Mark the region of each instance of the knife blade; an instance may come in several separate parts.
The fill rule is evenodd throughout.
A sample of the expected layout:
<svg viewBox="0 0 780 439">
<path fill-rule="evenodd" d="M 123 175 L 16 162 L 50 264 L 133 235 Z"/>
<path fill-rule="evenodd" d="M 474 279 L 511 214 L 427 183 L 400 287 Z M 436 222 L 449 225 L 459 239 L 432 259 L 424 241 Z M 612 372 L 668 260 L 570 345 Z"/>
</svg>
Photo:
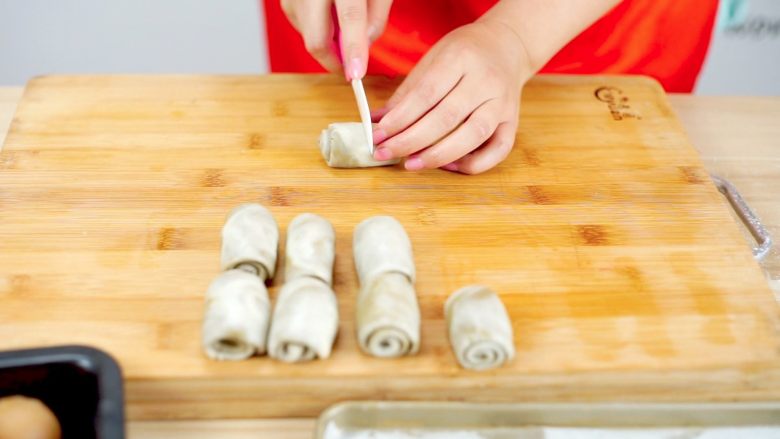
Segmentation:
<svg viewBox="0 0 780 439">
<path fill-rule="evenodd" d="M 365 132 L 368 143 L 369 151 L 373 156 L 374 150 L 374 146 L 372 130 L 372 125 L 370 111 L 364 88 L 361 79 L 352 79 L 351 83 L 357 103 L 362 125 Z"/>
</svg>

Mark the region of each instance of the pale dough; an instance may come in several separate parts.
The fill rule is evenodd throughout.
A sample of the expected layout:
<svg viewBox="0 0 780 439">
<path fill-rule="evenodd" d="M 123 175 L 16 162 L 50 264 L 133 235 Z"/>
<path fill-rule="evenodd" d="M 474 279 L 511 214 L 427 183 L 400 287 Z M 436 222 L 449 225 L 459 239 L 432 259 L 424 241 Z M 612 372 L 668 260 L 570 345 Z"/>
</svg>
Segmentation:
<svg viewBox="0 0 780 439">
<path fill-rule="evenodd" d="M 367 284 L 379 274 L 390 272 L 398 272 L 407 276 L 413 284 L 415 280 L 415 268 L 411 243 L 407 234 L 402 225 L 395 218 L 388 216 L 374 216 L 363 221 L 355 229 L 353 242 L 355 263 L 360 283 Z"/>
<path fill-rule="evenodd" d="M 238 269 L 233 269 L 222 273 L 212 282 L 207 291 L 206 308 L 202 331 L 202 342 L 206 353 L 210 358 L 218 360 L 243 360 L 255 354 L 263 354 L 266 349 L 266 337 L 268 330 L 270 315 L 270 303 L 267 290 L 261 278 L 254 274 Z"/>
<path fill-rule="evenodd" d="M 497 294 L 489 288 L 478 285 L 473 285 L 462 288 L 451 295 L 445 303 L 445 315 L 449 332 L 449 339 L 458 361 L 464 369 L 483 370 L 499 367 L 513 358 L 515 353 L 512 326 L 506 309 Z"/>
<path fill-rule="evenodd" d="M 222 229 L 222 242 L 221 263 L 223 271 L 238 268 L 253 271 L 263 280 L 272 278 L 275 273 L 279 236 L 278 226 L 271 212 L 259 204 L 244 204 L 233 210 L 229 215 Z"/>
<path fill-rule="evenodd" d="M 357 302 L 357 315 L 356 320 L 359 344 L 363 351 L 377 357 L 388 358 L 393 358 L 415 353 L 419 350 L 420 330 L 420 313 L 414 288 L 408 277 L 398 272 L 389 272 L 378 275 L 367 284 L 361 286 Z"/>
<path fill-rule="evenodd" d="M 353 241 L 355 262 L 361 286 L 356 305 L 356 320 L 359 345 L 364 352 L 379 357 L 393 358 L 416 353 L 419 349 L 420 339 L 420 312 L 414 287 L 415 271 L 411 243 L 402 225 L 390 216 L 375 216 L 364 221 L 356 227 Z"/>
<path fill-rule="evenodd" d="M 309 277 L 301 277 L 286 282 L 277 296 L 268 343 L 269 355 L 273 358 L 287 362 L 298 362 L 329 358 L 333 343 L 338 330 L 338 309 L 336 297 L 330 286 L 315 278 Z"/>
<path fill-rule="evenodd" d="M 274 310 L 269 339 L 269 355 L 276 359 L 288 362 L 297 362 L 329 357 L 338 328 L 338 309 L 336 296 L 332 289 L 333 267 L 335 255 L 335 232 L 329 221 L 317 215 L 306 213 L 298 216 L 290 223 L 287 234 L 285 268 L 285 283 L 278 296 Z"/>
<path fill-rule="evenodd" d="M 286 247 L 285 268 L 285 279 L 289 280 L 303 276 L 310 276 L 320 279 L 328 285 L 332 285 L 333 267 L 335 255 L 335 231 L 329 221 L 317 215 L 309 213 L 304 213 L 295 217 L 288 227 Z"/>
<path fill-rule="evenodd" d="M 332 123 L 323 131 L 320 136 L 320 149 L 323 157 L 330 167 L 339 168 L 356 168 L 386 166 L 398 163 L 400 159 L 395 159 L 384 161 L 377 161 L 372 156 L 362 124 L 358 122 Z"/>
</svg>

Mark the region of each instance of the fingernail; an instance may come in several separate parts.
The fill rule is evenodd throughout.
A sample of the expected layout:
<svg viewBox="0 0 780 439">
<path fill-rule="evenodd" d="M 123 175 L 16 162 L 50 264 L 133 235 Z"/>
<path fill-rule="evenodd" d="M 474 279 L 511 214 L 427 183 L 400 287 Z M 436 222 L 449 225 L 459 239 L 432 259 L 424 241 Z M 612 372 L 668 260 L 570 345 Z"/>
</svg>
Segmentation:
<svg viewBox="0 0 780 439">
<path fill-rule="evenodd" d="M 381 143 L 388 138 L 387 134 L 383 129 L 379 128 L 375 128 L 372 133 L 373 140 L 375 145 Z"/>
<path fill-rule="evenodd" d="M 359 58 L 354 57 L 350 59 L 347 70 L 347 80 L 350 81 L 353 79 L 360 79 L 364 76 L 364 72 L 362 70 L 362 65 Z"/>
<path fill-rule="evenodd" d="M 375 25 L 371 24 L 370 24 L 367 29 L 367 34 L 370 41 L 374 41 L 377 37 L 376 33 L 377 29 Z"/>
<path fill-rule="evenodd" d="M 406 160 L 405 164 L 405 168 L 406 170 L 415 171 L 420 170 L 424 168 L 424 165 L 421 159 L 415 157 L 407 160 Z"/>
<path fill-rule="evenodd" d="M 445 170 L 457 172 L 459 170 L 458 167 L 457 163 L 451 163 L 441 167 L 441 169 L 445 169 Z"/>
<path fill-rule="evenodd" d="M 392 153 L 389 149 L 385 148 L 377 148 L 374 152 L 374 159 L 379 161 L 383 161 L 388 160 L 392 158 Z"/>
</svg>

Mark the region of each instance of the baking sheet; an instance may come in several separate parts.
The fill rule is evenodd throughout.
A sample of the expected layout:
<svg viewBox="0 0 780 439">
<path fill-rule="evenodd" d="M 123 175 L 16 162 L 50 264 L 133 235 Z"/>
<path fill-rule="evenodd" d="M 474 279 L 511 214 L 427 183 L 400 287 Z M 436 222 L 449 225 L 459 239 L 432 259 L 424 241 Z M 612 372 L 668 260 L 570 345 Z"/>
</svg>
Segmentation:
<svg viewBox="0 0 780 439">
<path fill-rule="evenodd" d="M 322 414 L 317 425 L 317 438 L 322 439 L 533 439 L 569 439 L 573 438 L 630 439 L 669 438 L 673 439 L 780 438 L 780 403 L 718 404 L 650 404 L 644 403 L 618 404 L 509 404 L 428 403 L 420 402 L 353 402 L 336 405 Z"/>
</svg>

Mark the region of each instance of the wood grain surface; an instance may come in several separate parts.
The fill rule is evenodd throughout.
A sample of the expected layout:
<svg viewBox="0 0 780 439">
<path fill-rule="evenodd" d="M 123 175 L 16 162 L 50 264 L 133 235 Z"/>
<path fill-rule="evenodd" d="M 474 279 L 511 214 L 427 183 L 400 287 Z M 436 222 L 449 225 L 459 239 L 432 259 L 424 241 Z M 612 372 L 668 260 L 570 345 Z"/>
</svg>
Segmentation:
<svg viewBox="0 0 780 439">
<path fill-rule="evenodd" d="M 700 153 L 705 167 L 708 171 L 725 177 L 735 185 L 775 239 L 775 247 L 762 262 L 773 290 L 780 301 L 780 253 L 777 242 L 780 238 L 780 199 L 777 194 L 780 182 L 780 97 L 737 97 L 673 95 L 669 98 L 690 137 L 693 144 Z"/>
<path fill-rule="evenodd" d="M 95 345 L 116 355 L 125 370 L 130 418 L 312 416 L 329 404 L 346 399 L 439 399 L 485 401 L 615 399 L 741 399 L 778 397 L 777 310 L 759 269 L 656 84 L 637 77 L 539 77 L 526 86 L 517 151 L 495 171 L 471 178 L 439 171 L 408 173 L 399 169 L 335 170 L 325 167 L 315 145 L 319 130 L 332 121 L 357 119 L 350 90 L 338 78 L 326 76 L 221 77 L 92 77 L 39 77 L 28 86 L 0 157 L 0 297 L 0 348 L 80 342 Z M 199 352 L 199 328 L 204 290 L 218 268 L 219 228 L 230 207 L 249 200 L 269 205 L 283 226 L 297 213 L 310 210 L 333 220 L 338 236 L 336 283 L 343 319 L 334 356 L 328 361 L 292 366 L 261 358 L 236 364 L 212 363 Z M 350 252 L 352 227 L 368 214 L 392 214 L 405 224 L 415 246 L 419 273 L 418 289 L 424 320 L 421 355 L 393 361 L 366 358 L 356 350 L 351 305 L 357 289 Z M 490 374 L 460 371 L 446 341 L 441 306 L 449 292 L 472 281 L 488 284 L 501 293 L 513 318 L 519 357 L 508 367 Z M 602 86 L 618 87 L 637 118 L 616 119 L 593 91 Z M 367 84 L 374 104 L 388 98 L 393 84 L 375 78 Z"/>
</svg>

